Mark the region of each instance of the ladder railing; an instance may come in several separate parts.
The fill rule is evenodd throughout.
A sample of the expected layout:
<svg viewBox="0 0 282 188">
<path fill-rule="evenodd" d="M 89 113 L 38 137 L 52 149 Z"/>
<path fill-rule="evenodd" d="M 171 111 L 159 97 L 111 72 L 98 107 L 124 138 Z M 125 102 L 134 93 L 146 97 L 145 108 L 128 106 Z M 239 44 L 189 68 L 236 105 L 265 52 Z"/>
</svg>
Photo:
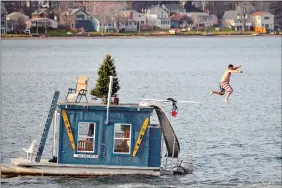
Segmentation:
<svg viewBox="0 0 282 188">
<path fill-rule="evenodd" d="M 53 116 L 56 106 L 59 96 L 60 92 L 59 91 L 55 91 L 49 111 L 45 124 L 43 132 L 41 138 L 40 143 L 38 147 L 35 160 L 36 162 L 40 162 L 41 158 L 44 148 L 48 135 L 49 130 L 51 125 Z"/>
</svg>

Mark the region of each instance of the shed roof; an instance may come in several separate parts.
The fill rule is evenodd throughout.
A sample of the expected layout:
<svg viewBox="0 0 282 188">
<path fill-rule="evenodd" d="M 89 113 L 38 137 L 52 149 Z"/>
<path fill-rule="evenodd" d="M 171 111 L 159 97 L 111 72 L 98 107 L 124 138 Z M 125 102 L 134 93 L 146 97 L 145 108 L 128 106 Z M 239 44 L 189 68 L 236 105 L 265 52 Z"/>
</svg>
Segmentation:
<svg viewBox="0 0 282 188">
<path fill-rule="evenodd" d="M 85 108 L 86 107 L 91 109 L 100 110 L 106 110 L 107 105 L 99 103 L 88 103 L 84 102 L 78 103 L 69 103 L 62 101 L 64 102 L 59 102 L 57 103 L 58 107 L 63 109 L 64 108 L 81 109 Z M 116 112 L 116 110 L 125 111 L 145 111 L 150 110 L 150 111 L 154 108 L 152 107 L 144 106 L 140 106 L 137 104 L 130 104 L 123 103 L 125 104 L 114 105 L 110 105 L 110 110 L 114 109 Z"/>
</svg>

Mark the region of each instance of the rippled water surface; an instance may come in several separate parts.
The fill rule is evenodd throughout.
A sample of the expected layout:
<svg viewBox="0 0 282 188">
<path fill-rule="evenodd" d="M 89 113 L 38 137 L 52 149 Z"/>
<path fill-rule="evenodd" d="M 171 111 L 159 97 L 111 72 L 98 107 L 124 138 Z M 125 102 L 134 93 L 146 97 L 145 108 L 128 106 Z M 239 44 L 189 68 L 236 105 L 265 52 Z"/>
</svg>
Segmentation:
<svg viewBox="0 0 282 188">
<path fill-rule="evenodd" d="M 223 37 L 199 37 L 195 38 L 161 38 L 127 39 L 35 40 L 23 40 L 1 41 L 2 86 L 1 163 L 8 163 L 11 157 L 25 156 L 22 147 L 28 147 L 35 135 L 41 134 L 42 129 L 41 125 L 42 117 L 46 116 L 54 90 L 59 90 L 63 100 L 69 87 L 75 87 L 76 77 L 80 75 L 86 75 L 90 77 L 89 88 L 93 88 L 97 77 L 97 70 L 104 56 L 108 51 L 115 58 L 121 89 L 119 93 L 121 102 L 136 102 L 142 98 L 161 98 L 174 97 L 179 100 L 195 100 L 201 104 L 179 104 L 179 116 L 171 120 L 179 140 L 181 147 L 181 157 L 192 155 L 197 167 L 192 175 L 154 178 L 144 176 L 123 176 L 79 179 L 78 178 L 19 177 L 2 180 L 2 187 L 47 187 L 153 187 L 216 187 L 220 186 L 241 187 L 281 187 L 282 158 L 281 151 L 281 37 L 235 37 L 231 38 Z M 244 74 L 232 74 L 231 82 L 234 92 L 231 96 L 230 104 L 226 105 L 222 96 L 209 96 L 209 89 L 218 89 L 218 82 L 226 66 L 230 63 L 236 65 L 241 64 Z M 51 138 L 48 139 L 44 154 L 47 158 L 51 157 Z"/>
</svg>

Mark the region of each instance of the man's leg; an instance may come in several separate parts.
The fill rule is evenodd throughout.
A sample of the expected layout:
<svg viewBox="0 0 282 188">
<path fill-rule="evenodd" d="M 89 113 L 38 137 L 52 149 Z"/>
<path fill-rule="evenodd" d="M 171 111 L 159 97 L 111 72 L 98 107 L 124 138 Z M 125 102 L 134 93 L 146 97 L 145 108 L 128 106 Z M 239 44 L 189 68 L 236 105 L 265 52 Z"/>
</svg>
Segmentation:
<svg viewBox="0 0 282 188">
<path fill-rule="evenodd" d="M 220 95 L 224 95 L 225 93 L 225 89 L 221 87 L 222 83 L 220 81 L 219 85 L 220 91 L 218 91 L 212 90 L 210 93 L 210 95 L 215 94 L 213 93 Z"/>
<path fill-rule="evenodd" d="M 225 97 L 225 101 L 228 105 L 229 99 L 228 101 L 229 96 L 233 93 L 231 92 L 227 92 L 226 99 Z"/>
<path fill-rule="evenodd" d="M 220 95 L 224 95 L 224 92 L 220 91 L 218 91 L 212 90 L 210 93 L 210 95 L 215 94 L 213 93 Z"/>
<path fill-rule="evenodd" d="M 225 98 L 225 101 L 228 105 L 229 100 L 228 100 L 233 91 L 232 87 L 228 84 L 227 89 L 226 87 L 227 93 L 227 94 Z"/>
</svg>

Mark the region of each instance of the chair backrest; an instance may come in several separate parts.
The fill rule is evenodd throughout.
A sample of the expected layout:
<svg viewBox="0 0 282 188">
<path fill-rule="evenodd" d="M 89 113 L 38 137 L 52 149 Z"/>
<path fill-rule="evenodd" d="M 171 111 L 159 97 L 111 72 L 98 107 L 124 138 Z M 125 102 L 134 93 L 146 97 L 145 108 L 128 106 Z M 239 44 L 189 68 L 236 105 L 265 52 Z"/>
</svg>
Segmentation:
<svg viewBox="0 0 282 188">
<path fill-rule="evenodd" d="M 82 89 L 87 90 L 88 81 L 88 77 L 86 76 L 78 76 L 77 80 L 76 91 L 78 92 Z"/>
</svg>

